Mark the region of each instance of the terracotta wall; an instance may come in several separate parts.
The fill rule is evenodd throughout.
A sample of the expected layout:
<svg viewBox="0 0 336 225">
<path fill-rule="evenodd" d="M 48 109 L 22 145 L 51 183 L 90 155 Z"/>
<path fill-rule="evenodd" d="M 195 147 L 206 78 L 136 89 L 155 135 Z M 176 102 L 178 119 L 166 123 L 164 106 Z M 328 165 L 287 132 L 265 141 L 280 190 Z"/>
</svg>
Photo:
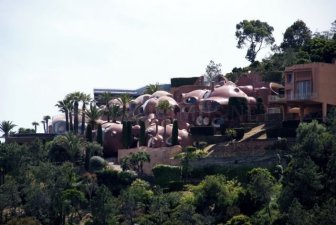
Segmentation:
<svg viewBox="0 0 336 225">
<path fill-rule="evenodd" d="M 324 102 L 328 104 L 336 105 L 336 64 L 332 64 L 320 63 L 318 65 L 317 63 L 318 68 L 314 67 L 318 70 L 316 70 L 316 75 L 318 82 L 317 81 L 318 87 L 318 98 L 320 102 Z"/>
</svg>

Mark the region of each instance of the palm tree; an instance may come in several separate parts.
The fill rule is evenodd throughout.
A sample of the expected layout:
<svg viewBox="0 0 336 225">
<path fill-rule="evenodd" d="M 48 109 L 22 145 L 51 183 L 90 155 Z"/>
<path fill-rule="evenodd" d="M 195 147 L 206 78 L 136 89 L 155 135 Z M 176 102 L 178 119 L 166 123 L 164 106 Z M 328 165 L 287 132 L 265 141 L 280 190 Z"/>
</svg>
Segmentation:
<svg viewBox="0 0 336 225">
<path fill-rule="evenodd" d="M 41 122 L 43 125 L 44 131 L 46 134 L 46 126 L 45 125 L 46 121 L 42 120 Z"/>
<path fill-rule="evenodd" d="M 162 111 L 164 119 L 164 131 L 163 138 L 165 138 L 166 134 L 166 118 L 168 110 L 172 108 L 168 100 L 162 100 L 158 102 L 157 109 L 161 111 Z"/>
<path fill-rule="evenodd" d="M 2 121 L 0 124 L 0 130 L 5 134 L 3 135 L 5 138 L 8 137 L 9 132 L 16 126 L 18 126 L 12 123 L 14 122 L 10 121 Z"/>
<path fill-rule="evenodd" d="M 91 103 L 90 106 L 91 107 L 87 110 L 86 111 L 85 113 L 87 120 L 88 118 L 90 125 L 91 123 L 92 129 L 94 129 L 94 125 L 95 125 L 97 120 L 99 119 L 101 115 L 101 111 L 96 107 L 97 106 Z"/>
<path fill-rule="evenodd" d="M 33 122 L 32 123 L 33 127 L 34 125 L 35 133 L 37 133 L 37 127 L 39 124 L 39 123 L 35 121 Z"/>
<path fill-rule="evenodd" d="M 74 92 L 69 94 L 65 97 L 69 99 L 73 102 L 74 116 L 74 133 L 77 134 L 78 132 L 78 126 L 79 122 L 78 113 L 79 102 L 82 94 L 81 92 Z"/>
<path fill-rule="evenodd" d="M 122 106 L 122 120 L 123 122 L 126 114 L 127 106 L 127 105 L 132 99 L 128 94 L 122 94 L 118 100 L 120 102 Z"/>
<path fill-rule="evenodd" d="M 45 128 L 45 133 L 49 133 L 49 128 L 48 123 L 49 119 L 50 119 L 52 118 L 48 115 L 46 115 L 43 117 L 43 121 L 44 120 L 46 125 Z"/>
<path fill-rule="evenodd" d="M 109 115 L 111 116 L 112 122 L 116 123 L 114 122 L 116 122 L 116 118 L 120 116 L 121 114 L 120 106 L 118 105 L 113 104 L 109 109 Z"/>
<path fill-rule="evenodd" d="M 145 90 L 144 93 L 145 94 L 152 94 L 157 91 L 160 90 L 161 87 L 160 87 L 159 83 L 155 83 L 157 84 L 151 84 L 147 85 Z"/>
<path fill-rule="evenodd" d="M 104 114 L 108 115 L 107 116 L 107 121 L 110 122 L 110 115 L 109 111 L 110 109 L 109 102 L 112 98 L 112 94 L 107 92 L 103 93 L 100 97 L 100 99 L 104 102 L 105 106 Z"/>
<path fill-rule="evenodd" d="M 66 131 L 69 131 L 69 116 L 68 111 L 69 113 L 69 108 L 71 108 L 70 103 L 71 102 L 66 99 L 60 101 L 59 100 L 55 106 L 59 108 L 59 111 L 63 112 L 65 114 L 66 126 Z"/>
<path fill-rule="evenodd" d="M 139 163 L 139 170 L 140 174 L 143 174 L 143 166 L 144 162 L 150 162 L 150 155 L 146 152 L 145 152 L 141 151 L 143 152 L 138 152 L 137 155 L 137 159 Z"/>
<path fill-rule="evenodd" d="M 90 94 L 88 94 L 82 93 L 81 96 L 80 100 L 82 101 L 82 119 L 81 134 L 84 135 L 85 131 L 85 118 L 86 104 L 87 104 L 91 101 L 91 97 Z"/>
<path fill-rule="evenodd" d="M 72 113 L 74 108 L 73 101 L 71 99 L 67 99 L 67 100 L 69 103 L 68 107 L 69 121 L 69 131 L 73 131 L 74 129 L 73 119 L 73 115 Z"/>
</svg>

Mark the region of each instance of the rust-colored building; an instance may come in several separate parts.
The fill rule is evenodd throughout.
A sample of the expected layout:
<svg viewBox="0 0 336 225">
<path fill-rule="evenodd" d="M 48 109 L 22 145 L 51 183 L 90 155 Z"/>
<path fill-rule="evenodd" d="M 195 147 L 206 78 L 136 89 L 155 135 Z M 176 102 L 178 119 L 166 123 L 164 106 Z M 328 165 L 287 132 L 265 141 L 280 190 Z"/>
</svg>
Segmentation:
<svg viewBox="0 0 336 225">
<path fill-rule="evenodd" d="M 294 112 L 296 108 L 301 120 L 307 118 L 307 119 L 314 118 L 326 120 L 327 113 L 331 106 L 336 106 L 336 64 L 318 63 L 312 63 L 308 64 L 303 64 L 286 67 L 284 72 L 285 78 L 285 99 L 284 110 L 287 117 L 289 112 Z"/>
</svg>

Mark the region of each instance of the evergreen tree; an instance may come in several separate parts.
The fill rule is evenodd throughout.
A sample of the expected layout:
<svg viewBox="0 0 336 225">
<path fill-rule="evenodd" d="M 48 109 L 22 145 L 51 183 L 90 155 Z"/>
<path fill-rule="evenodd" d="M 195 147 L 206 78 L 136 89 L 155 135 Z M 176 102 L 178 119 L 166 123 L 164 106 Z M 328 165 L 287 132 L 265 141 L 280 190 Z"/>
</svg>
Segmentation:
<svg viewBox="0 0 336 225">
<path fill-rule="evenodd" d="M 99 124 L 97 130 L 97 138 L 96 138 L 98 143 L 101 145 L 103 145 L 103 135 L 102 126 L 103 125 Z"/>
<path fill-rule="evenodd" d="M 88 124 L 86 130 L 86 140 L 89 142 L 93 142 L 93 139 L 92 128 L 91 124 Z"/>
<path fill-rule="evenodd" d="M 173 147 L 174 145 L 178 145 L 179 144 L 178 141 L 178 121 L 176 120 L 175 119 L 173 123 L 172 134 L 172 143 Z"/>
</svg>

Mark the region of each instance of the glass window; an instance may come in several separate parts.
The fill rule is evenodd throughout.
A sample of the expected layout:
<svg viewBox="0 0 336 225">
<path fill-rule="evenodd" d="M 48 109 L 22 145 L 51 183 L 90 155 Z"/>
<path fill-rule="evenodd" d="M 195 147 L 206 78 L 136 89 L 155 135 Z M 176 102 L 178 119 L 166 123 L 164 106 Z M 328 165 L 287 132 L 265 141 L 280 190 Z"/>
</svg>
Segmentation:
<svg viewBox="0 0 336 225">
<path fill-rule="evenodd" d="M 311 96 L 311 81 L 309 80 L 306 80 L 302 81 L 298 81 L 297 83 L 296 92 L 297 96 L 299 99 L 303 99 Z"/>
<path fill-rule="evenodd" d="M 291 83 L 292 81 L 292 74 L 287 74 L 287 83 Z"/>
</svg>

